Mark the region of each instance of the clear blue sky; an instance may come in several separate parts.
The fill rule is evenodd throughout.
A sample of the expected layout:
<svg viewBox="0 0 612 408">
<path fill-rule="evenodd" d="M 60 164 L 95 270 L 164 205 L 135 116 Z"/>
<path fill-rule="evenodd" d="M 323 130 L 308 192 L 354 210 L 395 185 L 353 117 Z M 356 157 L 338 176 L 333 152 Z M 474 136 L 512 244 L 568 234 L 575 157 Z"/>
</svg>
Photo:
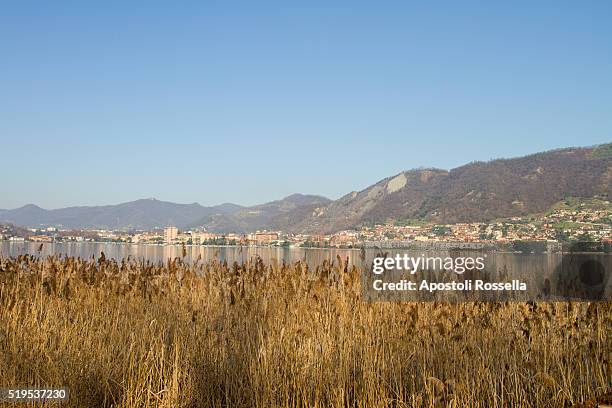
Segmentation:
<svg viewBox="0 0 612 408">
<path fill-rule="evenodd" d="M 2 2 L 0 15 L 0 208 L 13 208 L 32 202 L 49 209 L 71 205 L 111 204 L 147 197 L 179 202 L 256 204 L 297 192 L 323 194 L 333 199 L 406 169 L 424 166 L 451 168 L 470 161 L 516 156 L 553 148 L 603 143 L 612 140 L 612 1 L 555 1 L 492 1 L 388 2 L 330 1 L 106 2 Z"/>
</svg>

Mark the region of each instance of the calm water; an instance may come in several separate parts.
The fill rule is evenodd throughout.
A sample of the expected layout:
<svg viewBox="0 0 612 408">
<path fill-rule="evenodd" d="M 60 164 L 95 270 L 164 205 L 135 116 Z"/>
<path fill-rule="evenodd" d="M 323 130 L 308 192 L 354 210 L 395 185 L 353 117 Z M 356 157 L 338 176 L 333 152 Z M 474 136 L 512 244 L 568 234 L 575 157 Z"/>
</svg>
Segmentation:
<svg viewBox="0 0 612 408">
<path fill-rule="evenodd" d="M 274 261 L 291 263 L 301 260 L 312 266 L 320 265 L 324 260 L 335 261 L 339 255 L 343 260 L 348 259 L 350 265 L 363 266 L 362 255 L 360 249 L 322 249 L 300 248 L 219 246 L 186 246 L 186 262 L 194 262 L 200 257 L 202 261 L 213 260 L 242 263 L 259 255 L 266 264 Z M 182 247 L 178 245 L 148 245 L 105 243 L 44 243 L 41 252 L 37 251 L 41 244 L 32 242 L 20 242 L 0 241 L 0 256 L 12 256 L 27 254 L 45 256 L 57 254 L 84 258 L 99 257 L 102 251 L 107 258 L 123 259 L 129 256 L 156 262 L 163 262 L 176 257 L 182 257 Z M 485 253 L 470 251 L 454 252 L 452 256 L 485 256 L 487 265 L 497 270 L 505 268 L 513 274 L 526 275 L 549 273 L 558 266 L 563 258 L 562 254 L 543 254 Z M 392 249 L 385 251 L 390 255 L 407 253 L 411 256 L 417 257 L 423 255 L 423 251 Z M 374 249 L 366 249 L 366 264 L 371 265 L 372 258 L 378 254 L 380 250 Z M 425 256 L 449 256 L 449 251 L 427 251 Z M 595 255 L 606 266 L 610 264 L 611 255 Z"/>
<path fill-rule="evenodd" d="M 58 254 L 84 258 L 99 257 L 102 251 L 107 258 L 121 259 L 130 256 L 155 262 L 163 262 L 176 257 L 182 257 L 182 247 L 178 245 L 147 245 L 81 242 L 59 243 L 44 243 L 42 252 L 37 252 L 41 244 L 34 242 L 20 242 L 0 241 L 0 255 L 7 256 L 30 254 L 44 256 Z M 295 262 L 301 260 L 312 266 L 320 265 L 324 260 L 335 260 L 338 255 L 344 259 L 348 259 L 351 265 L 363 266 L 360 249 L 331 249 L 260 247 L 213 246 L 186 246 L 187 254 L 185 261 L 192 262 L 200 257 L 203 261 L 216 259 L 230 263 L 237 262 L 242 263 L 258 255 L 266 263 L 276 261 Z M 533 273 L 549 271 L 557 266 L 563 257 L 559 254 L 525 254 L 503 253 L 486 253 L 487 264 L 517 272 Z M 390 255 L 408 253 L 412 256 L 421 256 L 423 251 L 386 250 Z M 365 254 L 368 264 L 380 250 L 368 249 Z M 448 252 L 442 251 L 427 252 L 427 256 L 448 256 Z M 460 253 L 472 256 L 482 256 L 482 253 L 465 251 Z M 611 255 L 601 255 L 608 263 Z"/>
<path fill-rule="evenodd" d="M 241 263 L 259 255 L 265 263 L 275 261 L 291 263 L 301 260 L 311 265 L 319 265 L 325 260 L 335 260 L 338 255 L 344 259 L 348 257 L 350 264 L 358 264 L 360 251 L 343 249 L 318 249 L 296 248 L 264 247 L 208 246 L 186 246 L 186 262 L 196 261 L 200 256 L 203 261 L 216 259 L 230 263 L 237 262 Z M 44 243 L 40 255 L 44 256 L 57 254 L 84 258 L 99 257 L 102 251 L 107 258 L 121 259 L 130 256 L 155 262 L 164 262 L 169 259 L 182 256 L 182 245 L 147 245 L 104 243 L 76 243 Z M 0 246 L 0 256 L 14 256 L 24 254 L 39 255 L 40 243 L 1 241 Z"/>
<path fill-rule="evenodd" d="M 411 257 L 484 257 L 486 268 L 478 278 L 488 276 L 491 282 L 497 280 L 506 282 L 512 279 L 518 279 L 529 283 L 529 293 L 526 299 L 538 299 L 547 280 L 554 284 L 561 281 L 566 282 L 569 276 L 574 288 L 576 279 L 581 279 L 582 266 L 594 261 L 602 269 L 604 278 L 601 283 L 593 286 L 597 291 L 596 299 L 609 299 L 612 294 L 612 279 L 608 279 L 612 271 L 612 255 L 606 254 L 575 255 L 549 254 L 525 254 L 465 251 L 449 253 L 448 251 L 413 251 L 395 249 L 386 251 L 388 255 L 407 254 Z M 338 255 L 344 260 L 348 259 L 349 264 L 363 267 L 362 277 L 368 280 L 378 279 L 378 275 L 374 275 L 370 269 L 373 259 L 380 251 L 375 249 L 366 250 L 364 259 L 360 249 L 319 249 L 264 247 L 226 247 L 186 246 L 185 262 L 193 262 L 200 258 L 202 261 L 215 260 L 242 263 L 259 255 L 265 263 L 280 262 L 293 263 L 299 261 L 305 262 L 312 268 L 322 264 L 324 260 L 336 261 Z M 146 245 L 103 243 L 45 243 L 39 253 L 40 244 L 29 242 L 16 242 L 2 241 L 0 245 L 0 256 L 15 256 L 25 254 L 44 256 L 59 254 L 74 257 L 88 258 L 97 257 L 103 252 L 107 258 L 121 259 L 129 256 L 138 259 L 145 259 L 156 263 L 182 256 L 182 247 L 178 245 Z M 472 279 L 469 272 L 460 276 L 452 275 L 455 273 L 429 269 L 421 272 L 426 279 L 451 278 L 451 280 L 464 279 Z M 410 298 L 405 300 L 423 300 Z"/>
</svg>

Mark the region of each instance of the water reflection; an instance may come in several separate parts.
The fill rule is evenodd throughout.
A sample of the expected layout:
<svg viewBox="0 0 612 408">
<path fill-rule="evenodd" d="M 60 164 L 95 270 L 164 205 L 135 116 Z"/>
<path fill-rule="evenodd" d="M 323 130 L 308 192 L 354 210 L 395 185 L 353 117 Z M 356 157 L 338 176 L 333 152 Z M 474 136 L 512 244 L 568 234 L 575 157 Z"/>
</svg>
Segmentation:
<svg viewBox="0 0 612 408">
<path fill-rule="evenodd" d="M 105 243 L 46 243 L 42 245 L 42 251 L 39 251 L 40 244 L 32 242 L 6 242 L 0 242 L 0 256 L 14 256 L 24 254 L 43 256 L 59 254 L 63 256 L 87 258 L 99 257 L 102 251 L 107 258 L 121 259 L 129 256 L 154 262 L 163 262 L 176 257 L 183 258 L 183 247 L 179 245 L 144 245 Z M 359 260 L 359 250 L 343 249 L 319 249 L 297 248 L 267 247 L 208 246 L 185 246 L 185 262 L 196 262 L 199 258 L 203 262 L 214 259 L 231 263 L 236 262 L 241 263 L 258 256 L 266 263 L 274 261 L 292 263 L 301 260 L 312 266 L 320 265 L 325 260 L 336 260 L 338 255 L 344 260 L 348 259 L 350 265 L 357 265 Z"/>
</svg>

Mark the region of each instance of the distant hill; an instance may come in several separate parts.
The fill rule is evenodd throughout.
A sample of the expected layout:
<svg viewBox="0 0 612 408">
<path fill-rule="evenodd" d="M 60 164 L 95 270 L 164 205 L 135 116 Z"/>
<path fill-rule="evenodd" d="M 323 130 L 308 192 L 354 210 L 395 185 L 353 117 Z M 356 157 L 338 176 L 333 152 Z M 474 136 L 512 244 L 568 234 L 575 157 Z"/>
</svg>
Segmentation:
<svg viewBox="0 0 612 408">
<path fill-rule="evenodd" d="M 0 210 L 0 221 L 23 226 L 36 227 L 42 225 L 62 226 L 66 228 L 75 228 L 79 229 L 94 228 L 120 229 L 124 228 L 145 229 L 151 229 L 171 224 L 183 227 L 190 225 L 195 220 L 218 214 L 234 213 L 243 207 L 233 204 L 223 204 L 211 207 L 205 207 L 198 204 L 179 204 L 151 199 L 143 199 L 116 205 L 71 207 L 52 210 L 46 210 L 31 204 L 12 210 Z"/>
<path fill-rule="evenodd" d="M 545 210 L 566 197 L 589 197 L 598 196 L 609 197 L 612 184 L 612 143 L 596 147 L 562 149 L 511 159 L 502 159 L 485 162 L 474 162 L 451 170 L 429 169 L 410 170 L 385 179 L 359 192 L 352 192 L 326 206 L 314 209 L 310 215 L 301 220 L 283 225 L 283 229 L 298 232 L 332 232 L 362 225 L 409 219 L 420 219 L 444 223 L 476 221 L 487 221 L 497 218 L 524 215 Z"/>
<path fill-rule="evenodd" d="M 71 207 L 61 209 L 47 210 L 31 204 L 12 210 L 0 210 L 0 222 L 29 227 L 50 226 L 59 226 L 69 229 L 151 229 L 168 225 L 175 225 L 180 228 L 197 227 L 205 227 L 211 231 L 220 232 L 246 232 L 274 228 L 279 220 L 292 220 L 287 214 L 308 214 L 313 208 L 331 203 L 329 199 L 323 197 L 311 195 L 294 194 L 283 199 L 250 207 L 244 207 L 234 204 L 228 203 L 210 207 L 205 207 L 198 204 L 179 204 L 151 199 L 143 199 L 116 205 Z"/>
<path fill-rule="evenodd" d="M 244 207 L 233 213 L 219 214 L 214 214 L 203 218 L 195 222 L 192 226 L 205 226 L 209 231 L 222 232 L 249 232 L 266 229 L 271 230 L 283 229 L 288 225 L 298 223 L 304 219 L 316 208 L 327 205 L 332 201 L 324 197 L 313 195 L 294 194 L 282 199 L 263 204 L 250 207 Z"/>
</svg>

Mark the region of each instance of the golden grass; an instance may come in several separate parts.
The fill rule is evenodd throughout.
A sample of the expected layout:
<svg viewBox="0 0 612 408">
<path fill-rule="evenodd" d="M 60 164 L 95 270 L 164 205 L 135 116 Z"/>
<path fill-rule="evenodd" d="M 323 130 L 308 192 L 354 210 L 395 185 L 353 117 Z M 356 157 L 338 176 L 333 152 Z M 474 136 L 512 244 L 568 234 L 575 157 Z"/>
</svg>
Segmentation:
<svg viewBox="0 0 612 408">
<path fill-rule="evenodd" d="M 369 303 L 359 300 L 359 271 L 339 261 L 310 270 L 304 265 L 265 265 L 259 260 L 230 266 L 217 262 L 186 264 L 177 259 L 161 266 L 137 261 L 87 260 L 53 257 L 42 260 L 27 256 L 0 259 L 0 386 L 69 386 L 71 393 L 69 406 L 168 407 L 427 407 L 568 406 L 611 390 L 612 313 L 610 303 L 589 304 L 563 303 L 467 303 L 461 304 Z"/>
</svg>

